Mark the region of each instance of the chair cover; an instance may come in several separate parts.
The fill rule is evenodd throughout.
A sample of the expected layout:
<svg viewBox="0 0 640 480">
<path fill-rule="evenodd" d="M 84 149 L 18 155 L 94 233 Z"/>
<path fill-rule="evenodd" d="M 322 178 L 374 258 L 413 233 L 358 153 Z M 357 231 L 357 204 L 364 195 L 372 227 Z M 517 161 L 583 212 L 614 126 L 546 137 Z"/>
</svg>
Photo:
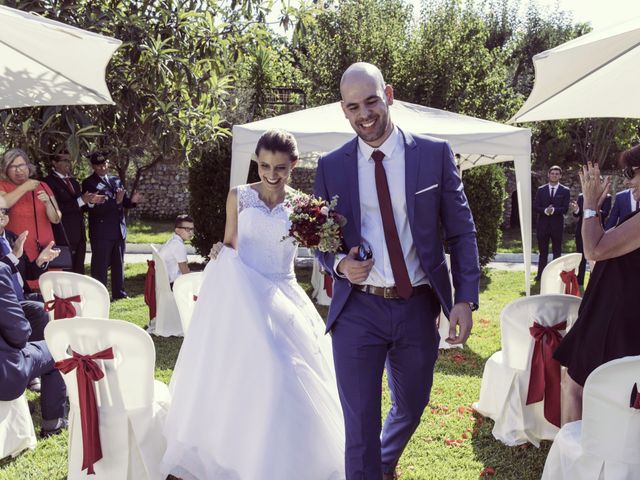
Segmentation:
<svg viewBox="0 0 640 480">
<path fill-rule="evenodd" d="M 561 277 L 561 272 L 573 272 L 577 274 L 582 255 L 578 253 L 571 253 L 560 257 L 552 261 L 547 265 L 542 273 L 541 280 L 540 294 L 559 294 L 570 293 L 565 291 L 566 286 Z"/>
<path fill-rule="evenodd" d="M 584 480 L 640 480 L 640 409 L 631 407 L 631 395 L 634 385 L 640 385 L 640 356 L 617 359 L 602 365 L 593 371 L 586 380 L 583 393 L 583 420 L 565 424 L 556 437 L 546 461 L 542 479 L 547 480 L 579 479 Z"/>
<path fill-rule="evenodd" d="M 153 259 L 155 263 L 155 281 L 156 303 L 156 317 L 150 324 L 148 332 L 160 336 L 183 336 L 183 331 L 179 312 L 169 281 L 165 263 L 155 246 L 151 245 Z"/>
<path fill-rule="evenodd" d="M 117 479 L 165 479 L 157 469 L 166 447 L 163 431 L 163 426 L 170 403 L 170 396 L 167 386 L 154 380 L 155 352 L 153 342 L 146 332 L 134 324 L 118 320 L 80 318 L 59 320 L 49 323 L 45 329 L 45 338 L 54 359 L 60 361 L 71 357 L 71 350 L 84 355 L 93 354 L 112 347 L 114 355 L 114 360 L 95 360 L 106 376 L 94 383 L 98 408 L 100 437 L 103 457 L 95 463 L 95 475 L 89 475 L 82 470 L 83 454 L 83 443 L 78 388 L 75 370 L 63 375 L 70 400 L 69 433 L 68 476 L 70 480 L 85 478 L 112 480 Z"/>
<path fill-rule="evenodd" d="M 328 306 L 331 302 L 331 297 L 330 292 L 327 291 L 327 281 L 326 276 L 323 272 L 317 259 L 314 257 L 312 271 L 311 282 L 313 289 L 311 297 L 318 305 Z M 328 279 L 332 281 L 331 277 Z"/>
<path fill-rule="evenodd" d="M 49 271 L 42 274 L 39 279 L 40 289 L 45 302 L 54 301 L 54 295 L 59 298 L 71 298 L 79 295 L 80 300 L 72 303 L 78 317 L 87 317 L 108 319 L 110 311 L 110 299 L 108 291 L 104 285 L 91 277 L 71 272 L 55 271 Z M 50 320 L 54 320 L 55 310 L 49 312 Z"/>
<path fill-rule="evenodd" d="M 177 306 L 179 311 L 182 328 L 185 336 L 192 318 L 193 312 L 202 281 L 203 276 L 203 272 L 194 272 L 185 274 L 179 276 L 174 283 L 173 288 L 173 292 Z"/>
<path fill-rule="evenodd" d="M 33 424 L 26 397 L 24 394 L 17 399 L 10 401 L 0 401 L 0 459 L 10 456 L 15 457 L 21 452 L 26 449 L 34 449 L 36 445 L 36 438 Z"/>
<path fill-rule="evenodd" d="M 495 438 L 510 446 L 518 445 L 529 442 L 539 447 L 540 440 L 552 440 L 558 431 L 558 427 L 546 420 L 544 410 L 545 400 L 527 405 L 531 370 L 531 363 L 534 347 L 534 340 L 529 329 L 535 322 L 546 327 L 551 327 L 566 320 L 568 326 L 572 325 L 577 316 L 581 298 L 568 295 L 540 295 L 517 299 L 507 305 L 501 313 L 501 336 L 502 350 L 493 354 L 486 362 L 481 383 L 480 398 L 475 407 L 478 412 L 494 420 L 495 424 L 492 432 Z"/>
<path fill-rule="evenodd" d="M 448 343 L 445 339 L 448 338 L 449 334 L 450 322 L 442 310 L 439 316 L 438 330 L 440 337 L 439 349 L 463 348 L 463 344 L 457 344 L 453 345 Z M 451 266 L 450 255 L 446 253 L 445 257 L 447 264 L 449 276 L 451 284 L 452 298 L 455 293 L 451 271 Z"/>
</svg>

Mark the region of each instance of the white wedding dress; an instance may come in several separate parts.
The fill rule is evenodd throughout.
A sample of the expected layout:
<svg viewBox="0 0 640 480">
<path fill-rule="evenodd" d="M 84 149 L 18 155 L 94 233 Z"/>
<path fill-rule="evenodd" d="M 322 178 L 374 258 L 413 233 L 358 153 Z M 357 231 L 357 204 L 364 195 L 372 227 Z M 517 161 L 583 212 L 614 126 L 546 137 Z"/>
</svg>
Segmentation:
<svg viewBox="0 0 640 480">
<path fill-rule="evenodd" d="M 335 480 L 344 478 L 344 424 L 336 387 L 330 340 L 324 333 L 324 324 L 308 297 L 297 283 L 294 272 L 295 245 L 287 235 L 289 226 L 288 211 L 283 203 L 271 210 L 260 200 L 256 190 L 246 185 L 238 187 L 238 251 L 224 247 L 218 257 L 207 265 L 191 324 L 182 345 L 171 382 L 172 403 L 165 427 L 167 450 L 162 463 L 163 471 L 185 479 L 212 480 Z"/>
</svg>

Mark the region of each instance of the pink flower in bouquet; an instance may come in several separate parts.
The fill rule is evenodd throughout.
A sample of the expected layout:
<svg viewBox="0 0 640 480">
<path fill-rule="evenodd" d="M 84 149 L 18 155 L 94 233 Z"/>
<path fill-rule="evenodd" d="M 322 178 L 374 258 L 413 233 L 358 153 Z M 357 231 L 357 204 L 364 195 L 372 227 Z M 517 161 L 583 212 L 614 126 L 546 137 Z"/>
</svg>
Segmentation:
<svg viewBox="0 0 640 480">
<path fill-rule="evenodd" d="M 346 223 L 346 218 L 335 211 L 338 199 L 336 195 L 330 202 L 310 195 L 300 195 L 288 203 L 292 210 L 289 216 L 291 223 L 289 234 L 298 244 L 308 248 L 317 249 L 323 252 L 336 252 L 342 249 L 343 237 L 342 228 Z"/>
</svg>

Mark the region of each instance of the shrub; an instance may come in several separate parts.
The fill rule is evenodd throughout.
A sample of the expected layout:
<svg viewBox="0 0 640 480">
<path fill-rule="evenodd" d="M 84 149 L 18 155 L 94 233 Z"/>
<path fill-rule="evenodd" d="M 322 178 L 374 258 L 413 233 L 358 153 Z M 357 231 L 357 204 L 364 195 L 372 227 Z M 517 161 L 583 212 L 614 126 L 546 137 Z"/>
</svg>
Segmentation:
<svg viewBox="0 0 640 480">
<path fill-rule="evenodd" d="M 231 157 L 231 137 L 219 139 L 197 159 L 192 160 L 189 167 L 190 211 L 196 230 L 192 243 L 199 254 L 207 257 L 211 247 L 214 243 L 223 240 L 226 217 L 226 200 L 229 188 Z"/>
<path fill-rule="evenodd" d="M 502 168 L 495 164 L 486 166 L 476 167 L 463 172 L 463 179 L 464 187 L 475 222 L 477 233 L 477 240 L 481 267 L 487 265 L 495 255 L 501 236 L 501 226 L 503 221 L 506 178 Z"/>
</svg>

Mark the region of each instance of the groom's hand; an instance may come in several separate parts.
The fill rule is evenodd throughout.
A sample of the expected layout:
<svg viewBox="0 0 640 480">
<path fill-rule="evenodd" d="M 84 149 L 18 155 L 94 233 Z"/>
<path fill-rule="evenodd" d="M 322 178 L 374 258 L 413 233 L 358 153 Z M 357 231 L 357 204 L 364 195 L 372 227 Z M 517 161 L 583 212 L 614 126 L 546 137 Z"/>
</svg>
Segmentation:
<svg viewBox="0 0 640 480">
<path fill-rule="evenodd" d="M 372 259 L 361 261 L 357 259 L 358 251 L 359 246 L 354 246 L 349 252 L 347 256 L 343 258 L 337 266 L 336 269 L 339 274 L 343 275 L 352 283 L 361 283 L 366 280 L 374 264 L 374 260 Z"/>
<path fill-rule="evenodd" d="M 452 344 L 462 344 L 467 340 L 471 332 L 473 322 L 471 309 L 467 303 L 458 303 L 453 306 L 449 317 L 450 323 L 449 336 L 446 340 L 447 343 Z"/>
</svg>

